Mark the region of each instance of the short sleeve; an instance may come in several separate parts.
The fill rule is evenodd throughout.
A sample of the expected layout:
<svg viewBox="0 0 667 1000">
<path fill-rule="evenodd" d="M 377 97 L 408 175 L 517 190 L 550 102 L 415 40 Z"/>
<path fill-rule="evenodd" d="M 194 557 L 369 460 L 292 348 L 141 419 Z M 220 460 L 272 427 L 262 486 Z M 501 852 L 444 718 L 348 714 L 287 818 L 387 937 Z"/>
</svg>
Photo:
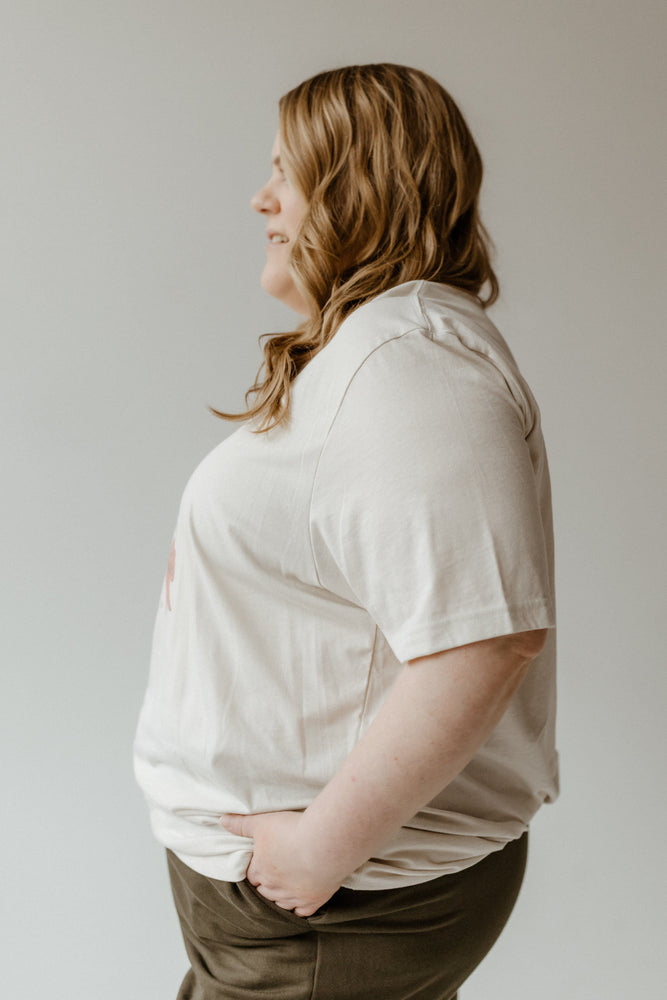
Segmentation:
<svg viewBox="0 0 667 1000">
<path fill-rule="evenodd" d="M 539 422 L 513 394 L 499 366 L 453 337 L 443 344 L 416 330 L 383 344 L 366 358 L 349 382 L 322 449 L 314 481 L 310 517 L 313 555 L 320 585 L 366 609 L 401 662 L 493 636 L 554 625 L 550 498 L 546 460 Z"/>
</svg>

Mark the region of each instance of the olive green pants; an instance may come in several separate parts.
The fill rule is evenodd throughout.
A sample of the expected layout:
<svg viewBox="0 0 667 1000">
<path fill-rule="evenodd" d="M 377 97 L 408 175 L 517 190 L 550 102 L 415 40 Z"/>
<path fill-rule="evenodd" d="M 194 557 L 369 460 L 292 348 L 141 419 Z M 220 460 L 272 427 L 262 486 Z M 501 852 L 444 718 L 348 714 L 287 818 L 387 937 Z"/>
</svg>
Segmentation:
<svg viewBox="0 0 667 1000">
<path fill-rule="evenodd" d="M 214 880 L 196 873 L 167 850 L 172 890 L 191 967 L 180 988 L 178 1000 L 456 1000 L 456 991 L 492 947 L 513 909 L 525 871 L 528 833 L 470 868 L 417 885 L 388 890 L 358 891 L 342 888 L 310 918 L 299 917 L 262 897 L 247 880 L 237 883 Z"/>
</svg>

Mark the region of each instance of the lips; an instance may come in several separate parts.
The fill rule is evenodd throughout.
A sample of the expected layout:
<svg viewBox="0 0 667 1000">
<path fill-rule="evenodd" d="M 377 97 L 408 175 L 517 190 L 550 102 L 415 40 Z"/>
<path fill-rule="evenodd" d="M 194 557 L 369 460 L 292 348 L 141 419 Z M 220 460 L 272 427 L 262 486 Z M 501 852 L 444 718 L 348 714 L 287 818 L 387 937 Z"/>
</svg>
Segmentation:
<svg viewBox="0 0 667 1000">
<path fill-rule="evenodd" d="M 273 237 L 281 237 L 281 242 L 288 242 L 287 237 L 283 234 L 277 231 L 271 230 L 267 230 L 267 238 L 269 242 L 273 245 L 279 245 L 279 241 L 273 242 Z"/>
</svg>

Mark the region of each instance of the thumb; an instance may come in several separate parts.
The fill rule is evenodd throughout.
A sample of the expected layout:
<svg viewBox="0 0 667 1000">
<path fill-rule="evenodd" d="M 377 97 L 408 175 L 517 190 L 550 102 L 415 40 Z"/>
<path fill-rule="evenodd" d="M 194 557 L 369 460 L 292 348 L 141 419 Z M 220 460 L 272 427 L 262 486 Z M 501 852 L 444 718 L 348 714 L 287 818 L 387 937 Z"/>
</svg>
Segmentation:
<svg viewBox="0 0 667 1000">
<path fill-rule="evenodd" d="M 219 821 L 222 827 L 232 833 L 241 837 L 252 838 L 254 826 L 253 817 L 251 816 L 239 814 L 222 814 Z"/>
</svg>

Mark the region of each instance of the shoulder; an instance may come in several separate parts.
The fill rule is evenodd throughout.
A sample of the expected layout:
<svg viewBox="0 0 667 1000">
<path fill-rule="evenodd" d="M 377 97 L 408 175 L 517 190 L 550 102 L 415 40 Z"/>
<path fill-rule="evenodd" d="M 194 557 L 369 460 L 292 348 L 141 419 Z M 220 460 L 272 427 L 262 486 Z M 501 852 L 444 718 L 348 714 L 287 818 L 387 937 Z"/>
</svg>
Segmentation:
<svg viewBox="0 0 667 1000">
<path fill-rule="evenodd" d="M 446 380 L 463 392 L 466 385 L 487 381 L 496 382 L 517 399 L 523 409 L 526 402 L 525 386 L 513 356 L 504 338 L 473 295 L 440 283 L 422 280 L 399 284 L 359 307 L 345 320 L 326 349 L 331 364 L 343 363 L 348 376 L 348 389 L 363 384 L 365 391 L 385 395 L 389 391 L 415 393 L 423 383 L 432 384 L 434 379 L 442 391 Z"/>
<path fill-rule="evenodd" d="M 346 318 L 325 350 L 328 355 L 354 356 L 359 364 L 384 345 L 402 340 L 401 350 L 408 354 L 415 344 L 424 345 L 419 338 L 405 336 L 414 333 L 437 348 L 463 353 L 468 352 L 471 360 L 485 358 L 498 367 L 516 370 L 516 363 L 506 342 L 475 296 L 458 289 L 434 281 L 416 280 L 397 285 L 360 306 Z"/>
<path fill-rule="evenodd" d="M 460 397 L 486 395 L 502 398 L 521 414 L 526 430 L 534 424 L 537 406 L 506 341 L 475 296 L 441 283 L 421 280 L 398 285 L 358 308 L 340 327 L 332 342 L 340 358 L 345 358 L 348 377 L 345 395 L 365 398 L 367 406 L 384 408 L 408 400 L 418 408 L 444 402 L 446 395 Z"/>
<path fill-rule="evenodd" d="M 321 353 L 330 364 L 339 358 L 351 359 L 359 365 L 380 347 L 402 337 L 412 331 L 421 331 L 427 335 L 429 328 L 429 321 L 423 310 L 419 291 L 423 282 L 411 281 L 394 287 L 357 307 L 346 317 Z"/>
<path fill-rule="evenodd" d="M 325 438 L 334 424 L 343 424 L 346 413 L 353 427 L 378 425 L 388 430 L 397 420 L 413 425 L 436 419 L 439 412 L 448 423 L 450 408 L 473 409 L 497 399 L 521 413 L 521 422 L 526 429 L 534 423 L 534 403 L 506 343 L 475 297 L 440 283 L 419 280 L 395 286 L 355 309 L 343 322 L 332 339 L 301 372 L 294 383 L 293 405 L 296 415 L 305 419 L 312 437 L 314 418 Z"/>
</svg>

